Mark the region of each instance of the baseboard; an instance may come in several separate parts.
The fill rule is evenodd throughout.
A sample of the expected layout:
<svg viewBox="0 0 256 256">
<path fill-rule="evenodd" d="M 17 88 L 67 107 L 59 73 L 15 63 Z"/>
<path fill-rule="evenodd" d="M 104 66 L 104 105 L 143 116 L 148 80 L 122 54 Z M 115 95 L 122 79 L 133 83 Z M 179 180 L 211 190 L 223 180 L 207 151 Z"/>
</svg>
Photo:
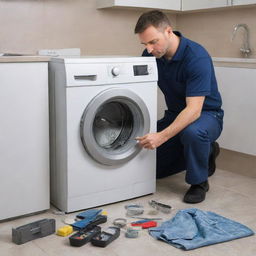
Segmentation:
<svg viewBox="0 0 256 256">
<path fill-rule="evenodd" d="M 251 177 L 256 178 L 256 156 L 246 154 L 228 150 L 221 148 L 220 153 L 216 161 L 217 168 L 237 173 L 242 175 Z"/>
</svg>

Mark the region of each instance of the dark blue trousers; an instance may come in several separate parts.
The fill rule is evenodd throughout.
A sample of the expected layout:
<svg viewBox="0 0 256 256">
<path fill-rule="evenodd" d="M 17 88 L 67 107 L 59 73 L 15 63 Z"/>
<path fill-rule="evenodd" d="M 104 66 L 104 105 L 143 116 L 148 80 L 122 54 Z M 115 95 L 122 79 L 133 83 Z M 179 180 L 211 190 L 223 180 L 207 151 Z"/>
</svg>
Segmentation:
<svg viewBox="0 0 256 256">
<path fill-rule="evenodd" d="M 211 152 L 211 143 L 215 141 L 220 136 L 223 125 L 223 110 L 218 111 L 203 111 L 199 119 L 198 119 L 192 123 L 175 136 L 157 148 L 157 178 L 162 178 L 186 170 L 186 182 L 189 184 L 198 184 L 207 180 L 208 178 L 209 156 Z M 165 111 L 165 115 L 163 119 L 159 120 L 157 124 L 157 130 L 160 131 L 170 125 L 178 115 L 178 113 L 167 111 Z"/>
</svg>

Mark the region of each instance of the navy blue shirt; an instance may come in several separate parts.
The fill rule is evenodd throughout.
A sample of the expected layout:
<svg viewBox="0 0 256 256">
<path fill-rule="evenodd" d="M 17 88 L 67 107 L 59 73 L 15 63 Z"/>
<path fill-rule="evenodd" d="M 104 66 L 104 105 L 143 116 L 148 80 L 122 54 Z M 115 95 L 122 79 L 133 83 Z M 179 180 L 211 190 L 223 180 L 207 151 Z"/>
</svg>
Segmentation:
<svg viewBox="0 0 256 256">
<path fill-rule="evenodd" d="M 201 96 L 205 96 L 205 100 L 203 106 L 203 111 L 217 110 L 217 111 L 221 109 L 222 101 L 218 89 L 213 66 L 211 58 L 206 50 L 200 45 L 182 36 L 180 32 L 174 31 L 175 34 L 180 37 L 180 43 L 176 52 L 171 60 L 167 60 L 164 56 L 156 59 L 158 70 L 158 84 L 165 97 L 167 107 L 169 111 L 180 112 L 186 107 L 186 97 Z M 142 56 L 152 56 L 152 54 L 148 54 L 147 50 L 145 50 Z"/>
</svg>

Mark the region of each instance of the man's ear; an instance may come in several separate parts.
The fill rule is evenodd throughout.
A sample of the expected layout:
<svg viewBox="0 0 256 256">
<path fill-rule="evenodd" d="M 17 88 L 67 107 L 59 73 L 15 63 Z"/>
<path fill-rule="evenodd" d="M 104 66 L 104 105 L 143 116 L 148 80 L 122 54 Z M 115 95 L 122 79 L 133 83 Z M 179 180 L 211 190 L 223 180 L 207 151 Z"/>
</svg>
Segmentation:
<svg viewBox="0 0 256 256">
<path fill-rule="evenodd" d="M 168 35 L 171 35 L 172 33 L 173 32 L 171 27 L 169 26 L 168 26 L 165 31 L 166 31 Z"/>
<path fill-rule="evenodd" d="M 169 35 L 173 34 L 172 33 L 172 29 L 169 25 L 167 28 L 167 30 Z"/>
</svg>

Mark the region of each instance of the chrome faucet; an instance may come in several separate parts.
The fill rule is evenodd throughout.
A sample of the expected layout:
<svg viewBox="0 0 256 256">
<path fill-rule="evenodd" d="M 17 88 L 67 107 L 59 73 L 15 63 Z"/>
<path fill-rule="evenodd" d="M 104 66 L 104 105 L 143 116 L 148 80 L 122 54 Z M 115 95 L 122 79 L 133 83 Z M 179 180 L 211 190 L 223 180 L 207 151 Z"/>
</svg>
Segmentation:
<svg viewBox="0 0 256 256">
<path fill-rule="evenodd" d="M 242 53 L 244 57 L 249 57 L 250 53 L 251 55 L 251 50 L 249 44 L 249 29 L 247 25 L 248 24 L 237 24 L 237 25 L 233 27 L 235 28 L 233 30 L 231 42 L 234 40 L 236 34 L 239 29 L 239 28 L 243 28 L 244 30 L 244 40 L 242 48 L 240 48 L 240 52 Z"/>
</svg>

